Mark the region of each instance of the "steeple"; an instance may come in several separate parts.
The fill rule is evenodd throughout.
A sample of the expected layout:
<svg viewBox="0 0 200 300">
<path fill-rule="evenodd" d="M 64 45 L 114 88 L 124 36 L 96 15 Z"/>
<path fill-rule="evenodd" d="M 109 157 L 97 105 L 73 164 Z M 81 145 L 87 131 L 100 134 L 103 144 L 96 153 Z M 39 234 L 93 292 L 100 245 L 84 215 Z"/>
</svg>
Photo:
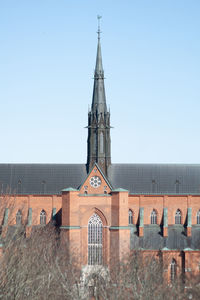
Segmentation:
<svg viewBox="0 0 200 300">
<path fill-rule="evenodd" d="M 104 80 L 104 73 L 102 61 L 101 47 L 100 36 L 101 32 L 100 29 L 100 25 L 99 23 L 97 32 L 98 34 L 98 42 L 97 49 L 96 64 L 94 74 L 94 84 L 93 93 L 92 106 L 92 110 L 94 113 L 95 111 L 97 115 L 102 113 L 103 114 L 107 112 L 106 101 L 105 93 Z M 98 20 L 100 21 L 100 16 L 98 16 Z"/>
<path fill-rule="evenodd" d="M 111 163 L 110 144 L 110 114 L 107 110 L 105 91 L 104 82 L 104 73 L 102 61 L 101 47 L 100 34 L 101 34 L 100 27 L 100 16 L 98 16 L 98 32 L 97 30 L 98 38 L 96 64 L 94 74 L 94 82 L 92 103 L 91 110 L 88 114 L 88 145 L 87 166 L 88 172 L 96 161 L 100 167 L 106 175 L 108 167 Z"/>
</svg>

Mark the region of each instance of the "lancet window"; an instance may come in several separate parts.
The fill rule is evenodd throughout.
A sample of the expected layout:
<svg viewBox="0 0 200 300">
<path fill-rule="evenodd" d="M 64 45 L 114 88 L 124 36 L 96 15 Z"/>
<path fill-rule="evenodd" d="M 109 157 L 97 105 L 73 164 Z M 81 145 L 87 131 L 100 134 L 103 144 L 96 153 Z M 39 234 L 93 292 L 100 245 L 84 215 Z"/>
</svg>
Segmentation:
<svg viewBox="0 0 200 300">
<path fill-rule="evenodd" d="M 129 210 L 128 215 L 129 220 L 128 218 L 129 221 L 129 225 L 132 225 L 133 223 L 133 214 L 132 210 Z"/>
<path fill-rule="evenodd" d="M 157 213 L 154 209 L 151 213 L 151 224 L 157 224 Z"/>
<path fill-rule="evenodd" d="M 181 211 L 179 209 L 176 211 L 175 218 L 175 224 L 181 224 Z"/>
<path fill-rule="evenodd" d="M 101 220 L 99 216 L 95 213 L 94 213 L 89 220 L 88 225 L 88 264 L 91 265 L 101 265 L 103 262 L 103 225 Z"/>
<path fill-rule="evenodd" d="M 46 225 L 46 213 L 43 209 L 40 213 L 40 225 Z"/>
<path fill-rule="evenodd" d="M 21 210 L 17 210 L 19 211 L 16 213 L 16 225 L 21 225 L 22 223 L 22 215 Z"/>
<path fill-rule="evenodd" d="M 176 260 L 174 259 L 172 259 L 170 266 L 170 275 L 171 281 L 172 283 L 175 279 L 177 274 L 177 267 Z"/>
<path fill-rule="evenodd" d="M 197 224 L 200 224 L 200 209 L 197 213 Z"/>
</svg>

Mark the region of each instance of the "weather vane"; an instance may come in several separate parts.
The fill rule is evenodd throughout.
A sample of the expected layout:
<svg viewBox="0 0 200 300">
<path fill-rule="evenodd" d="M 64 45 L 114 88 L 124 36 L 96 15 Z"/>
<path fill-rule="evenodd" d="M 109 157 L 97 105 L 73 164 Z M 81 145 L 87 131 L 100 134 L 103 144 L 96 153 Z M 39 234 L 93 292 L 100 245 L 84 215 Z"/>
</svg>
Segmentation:
<svg viewBox="0 0 200 300">
<path fill-rule="evenodd" d="M 98 23 L 98 29 L 97 34 L 98 32 L 98 37 L 100 40 L 100 32 L 101 34 L 100 27 L 100 19 L 103 17 L 99 15 L 97 15 Z"/>
</svg>

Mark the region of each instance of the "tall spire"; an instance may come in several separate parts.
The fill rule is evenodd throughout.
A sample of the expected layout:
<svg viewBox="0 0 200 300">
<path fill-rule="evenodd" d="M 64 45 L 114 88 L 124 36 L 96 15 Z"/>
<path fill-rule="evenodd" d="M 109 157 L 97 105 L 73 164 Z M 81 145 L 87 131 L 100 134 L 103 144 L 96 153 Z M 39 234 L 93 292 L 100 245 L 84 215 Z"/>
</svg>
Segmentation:
<svg viewBox="0 0 200 300">
<path fill-rule="evenodd" d="M 97 115 L 103 114 L 107 112 L 106 101 L 105 91 L 104 82 L 104 73 L 102 61 L 101 47 L 100 36 L 101 32 L 100 27 L 100 22 L 101 16 L 98 16 L 98 30 L 97 32 L 98 36 L 97 53 L 96 60 L 96 64 L 94 74 L 94 83 L 93 94 L 92 107 L 92 111 L 96 113 L 97 117 L 99 116 Z"/>
<path fill-rule="evenodd" d="M 100 27 L 100 20 L 102 17 L 98 15 L 97 17 L 98 19 L 98 32 L 97 30 L 98 38 L 97 52 L 96 63 L 95 72 L 94 76 L 96 76 L 98 78 L 102 78 L 104 74 L 102 62 L 101 46 L 100 39 L 101 37 L 100 36 L 101 32 Z"/>
<path fill-rule="evenodd" d="M 92 104 L 91 111 L 89 111 L 88 116 L 88 148 L 87 165 L 88 171 L 92 168 L 95 162 L 99 164 L 99 165 L 106 175 L 107 173 L 107 169 L 111 163 L 110 144 L 110 114 L 107 110 L 105 91 L 104 82 L 104 73 L 103 69 L 101 49 L 100 36 L 100 21 L 101 17 L 98 15 L 98 32 L 97 30 L 98 38 L 96 64 L 94 74 L 94 82 Z"/>
</svg>

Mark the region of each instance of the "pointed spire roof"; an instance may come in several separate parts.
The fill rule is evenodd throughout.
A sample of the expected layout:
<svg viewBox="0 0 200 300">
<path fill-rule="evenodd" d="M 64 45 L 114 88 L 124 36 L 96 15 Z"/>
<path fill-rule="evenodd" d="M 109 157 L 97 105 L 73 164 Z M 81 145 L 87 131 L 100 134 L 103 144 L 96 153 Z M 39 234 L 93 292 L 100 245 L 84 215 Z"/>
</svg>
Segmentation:
<svg viewBox="0 0 200 300">
<path fill-rule="evenodd" d="M 100 25 L 99 25 L 97 33 L 98 34 L 98 38 L 97 53 L 96 62 L 95 73 L 95 77 L 100 78 L 104 78 L 104 74 L 102 60 L 101 47 L 100 36 L 101 32 L 100 29 Z"/>
<path fill-rule="evenodd" d="M 98 25 L 98 32 L 97 30 L 98 36 L 98 42 L 97 49 L 96 64 L 94 74 L 94 86 L 93 91 L 92 108 L 92 112 L 96 113 L 98 115 L 102 113 L 103 114 L 107 112 L 106 99 L 105 95 L 104 78 L 104 74 L 102 60 L 101 48 L 100 35 L 101 31 L 100 30 L 100 23 Z M 98 16 L 98 21 L 100 22 L 100 16 Z"/>
</svg>

